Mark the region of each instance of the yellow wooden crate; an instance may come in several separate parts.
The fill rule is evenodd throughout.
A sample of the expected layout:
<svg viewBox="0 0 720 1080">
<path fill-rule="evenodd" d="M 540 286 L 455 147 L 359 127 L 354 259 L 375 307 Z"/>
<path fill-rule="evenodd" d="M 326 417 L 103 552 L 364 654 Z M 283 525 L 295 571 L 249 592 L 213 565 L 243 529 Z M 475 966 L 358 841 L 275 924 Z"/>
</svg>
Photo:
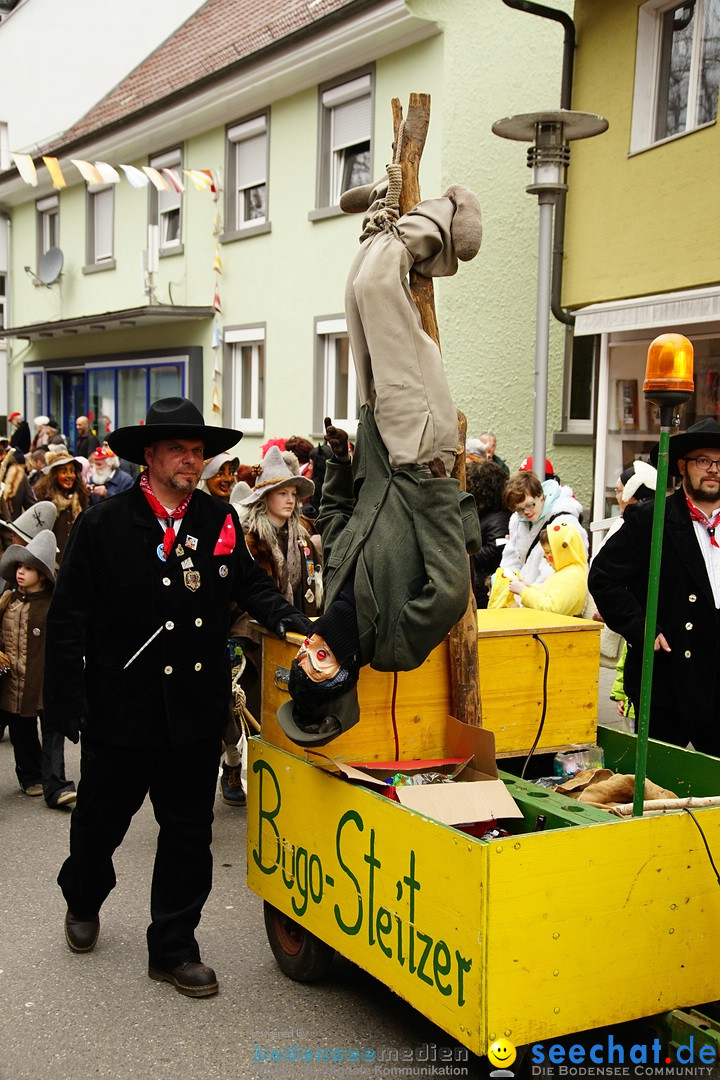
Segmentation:
<svg viewBox="0 0 720 1080">
<path fill-rule="evenodd" d="M 541 640 L 548 646 L 547 716 L 537 750 L 553 751 L 574 743 L 594 742 L 597 722 L 600 623 L 521 609 L 478 612 L 479 681 L 484 727 L 494 732 L 498 757 L 527 753 L 534 741 L 542 716 L 545 655 Z M 358 689 L 362 715 L 361 723 L 332 743 L 332 755 L 342 760 L 382 761 L 397 758 L 391 717 L 394 708 L 397 727 L 402 730 L 405 758 L 430 758 L 443 753 L 438 743 L 438 725 L 451 710 L 449 650 L 446 639 L 417 670 L 395 674 L 362 668 Z M 301 638 L 293 635 L 285 643 L 263 634 L 263 738 L 297 756 L 305 754 L 284 736 L 277 723 L 276 712 L 288 695 L 276 671 L 289 667 Z"/>
<path fill-rule="evenodd" d="M 720 916 L 720 892 L 696 827 L 686 814 L 624 821 L 607 815 L 607 823 L 516 835 L 487 843 L 435 822 L 374 792 L 343 781 L 260 740 L 249 741 L 248 884 L 259 895 L 386 984 L 475 1053 L 484 1055 L 496 1038 L 505 1037 L 517 1046 L 720 998 L 720 974 L 715 947 Z M 702 825 L 711 851 L 720 847 L 720 810 L 702 810 Z"/>
</svg>

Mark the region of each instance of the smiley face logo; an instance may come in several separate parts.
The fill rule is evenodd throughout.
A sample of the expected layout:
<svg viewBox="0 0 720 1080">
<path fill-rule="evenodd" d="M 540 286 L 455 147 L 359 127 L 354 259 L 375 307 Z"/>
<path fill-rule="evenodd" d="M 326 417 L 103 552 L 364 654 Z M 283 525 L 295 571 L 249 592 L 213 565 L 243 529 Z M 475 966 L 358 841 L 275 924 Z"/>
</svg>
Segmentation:
<svg viewBox="0 0 720 1080">
<path fill-rule="evenodd" d="M 508 1040 L 503 1037 L 494 1041 L 488 1049 L 487 1057 L 491 1064 L 499 1068 L 507 1068 L 515 1062 L 517 1055 L 516 1047 Z"/>
</svg>

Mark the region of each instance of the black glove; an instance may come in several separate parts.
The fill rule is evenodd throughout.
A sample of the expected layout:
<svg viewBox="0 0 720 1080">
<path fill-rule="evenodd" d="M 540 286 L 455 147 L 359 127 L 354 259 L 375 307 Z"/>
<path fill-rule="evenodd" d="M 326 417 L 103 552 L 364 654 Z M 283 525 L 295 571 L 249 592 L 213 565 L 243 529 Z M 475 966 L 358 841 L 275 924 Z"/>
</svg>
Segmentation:
<svg viewBox="0 0 720 1080">
<path fill-rule="evenodd" d="M 311 623 L 309 619 L 298 611 L 285 617 L 276 625 L 276 633 L 281 640 L 285 640 L 286 634 L 290 631 L 295 631 L 306 636 L 311 633 Z"/>
<path fill-rule="evenodd" d="M 64 736 L 74 743 L 78 743 L 81 730 L 84 724 L 84 718 L 70 717 L 72 718 L 57 719 L 47 725 Z"/>
</svg>

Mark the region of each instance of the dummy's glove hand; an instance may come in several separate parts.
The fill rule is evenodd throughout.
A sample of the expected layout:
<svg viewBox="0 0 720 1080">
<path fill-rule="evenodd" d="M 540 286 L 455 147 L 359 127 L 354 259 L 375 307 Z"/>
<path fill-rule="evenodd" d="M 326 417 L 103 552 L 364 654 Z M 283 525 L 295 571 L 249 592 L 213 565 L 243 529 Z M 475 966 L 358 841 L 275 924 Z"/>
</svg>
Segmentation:
<svg viewBox="0 0 720 1080">
<path fill-rule="evenodd" d="M 349 459 L 349 438 L 347 432 L 334 426 L 330 417 L 325 417 L 324 422 L 326 437 L 335 457 L 340 460 L 344 461 Z"/>
<path fill-rule="evenodd" d="M 84 723 L 84 718 L 70 717 L 72 718 L 56 719 L 49 725 L 54 730 L 60 733 L 74 743 L 79 743 L 81 729 Z"/>
<path fill-rule="evenodd" d="M 427 466 L 431 474 L 435 478 L 445 478 L 448 474 L 444 463 L 442 459 L 438 457 L 428 461 Z"/>
<path fill-rule="evenodd" d="M 311 621 L 299 611 L 293 614 L 287 616 L 276 626 L 276 633 L 281 640 L 285 640 L 286 634 L 291 630 L 306 636 L 311 633 Z"/>
</svg>

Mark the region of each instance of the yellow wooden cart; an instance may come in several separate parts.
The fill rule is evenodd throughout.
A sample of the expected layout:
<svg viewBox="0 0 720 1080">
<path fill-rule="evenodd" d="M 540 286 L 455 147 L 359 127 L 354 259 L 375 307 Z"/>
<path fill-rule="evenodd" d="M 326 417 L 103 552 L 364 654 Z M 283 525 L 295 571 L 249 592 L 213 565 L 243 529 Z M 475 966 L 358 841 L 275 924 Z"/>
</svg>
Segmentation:
<svg viewBox="0 0 720 1080">
<path fill-rule="evenodd" d="M 276 722 L 275 710 L 287 698 L 286 673 L 297 644 L 264 637 L 262 736 L 249 744 L 248 885 L 264 899 L 267 934 L 283 972 L 305 982 L 321 976 L 335 950 L 360 965 L 479 1056 L 501 1037 L 519 1046 L 720 998 L 720 968 L 716 954 L 720 916 L 720 889 L 706 849 L 720 852 L 720 808 L 625 820 L 569 799 L 519 776 L 545 717 L 527 775 L 541 776 L 555 751 L 599 739 L 610 769 L 634 772 L 635 736 L 597 726 L 599 623 L 510 609 L 479 613 L 479 661 L 484 730 L 493 732 L 501 776 L 520 813 L 502 822 L 511 835 L 486 842 L 334 774 L 328 763 L 287 741 Z M 453 757 L 447 718 L 450 697 L 448 649 L 443 643 L 417 671 L 395 675 L 363 669 L 359 683 L 362 722 L 325 749 L 341 764 Z M 720 760 L 650 742 L 647 776 L 683 796 L 720 794 Z M 546 829 L 534 831 L 540 814 Z M 616 963 L 622 957 L 621 990 Z"/>
</svg>

